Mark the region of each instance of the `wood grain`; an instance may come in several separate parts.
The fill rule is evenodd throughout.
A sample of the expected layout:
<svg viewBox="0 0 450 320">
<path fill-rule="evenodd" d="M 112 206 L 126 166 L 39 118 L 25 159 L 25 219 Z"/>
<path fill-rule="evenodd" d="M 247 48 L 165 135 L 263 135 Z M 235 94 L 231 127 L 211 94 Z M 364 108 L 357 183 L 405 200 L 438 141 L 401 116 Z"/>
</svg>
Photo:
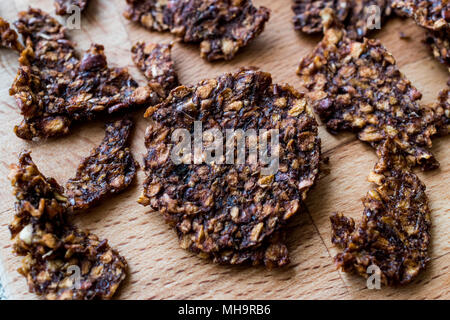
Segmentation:
<svg viewBox="0 0 450 320">
<path fill-rule="evenodd" d="M 140 193 L 143 176 L 141 171 L 133 186 L 125 192 L 77 218 L 76 223 L 109 240 L 128 260 L 130 267 L 130 276 L 117 297 L 121 299 L 357 299 L 448 299 L 450 295 L 450 244 L 449 202 L 450 164 L 449 137 L 436 140 L 433 150 L 441 163 L 439 170 L 419 175 L 426 184 L 433 211 L 431 261 L 427 270 L 412 284 L 402 288 L 383 288 L 376 291 L 365 289 L 365 280 L 336 271 L 331 258 L 337 251 L 330 242 L 329 214 L 334 211 L 341 211 L 359 220 L 363 208 L 360 200 L 370 187 L 366 177 L 376 160 L 373 150 L 355 139 L 350 133 L 332 137 L 322 126 L 320 130 L 325 155 L 330 157 L 330 174 L 322 179 L 311 193 L 308 202 L 310 213 L 295 218 L 289 226 L 289 246 L 292 263 L 284 269 L 270 271 L 260 268 L 218 266 L 203 260 L 179 248 L 175 235 L 158 214 L 150 214 L 135 202 Z M 14 101 L 7 93 L 17 70 L 17 54 L 0 49 L 0 117 L 2 125 L 0 132 L 0 281 L 4 284 L 7 296 L 12 299 L 35 299 L 35 295 L 27 293 L 26 281 L 16 271 L 21 259 L 13 256 L 7 226 L 12 219 L 14 199 L 7 178 L 10 163 L 16 162 L 18 154 L 22 149 L 32 149 L 34 160 L 45 174 L 63 182 L 74 175 L 78 162 L 103 138 L 103 122 L 99 121 L 76 126 L 70 136 L 42 143 L 27 143 L 13 135 L 13 128 L 21 119 Z M 272 73 L 276 82 L 288 82 L 301 90 L 295 71 L 300 58 L 309 52 L 320 38 L 301 35 L 293 30 L 292 23 L 291 0 L 255 0 L 256 5 L 264 5 L 272 9 L 272 17 L 263 34 L 231 62 L 207 63 L 199 57 L 198 47 L 194 45 L 176 44 L 174 51 L 174 59 L 182 82 L 188 84 L 245 66 L 255 66 Z M 132 64 L 129 51 L 132 43 L 138 40 L 169 42 L 175 38 L 168 34 L 152 33 L 122 18 L 125 0 L 93 0 L 82 19 L 82 30 L 70 30 L 70 35 L 77 43 L 81 53 L 93 42 L 104 44 L 110 65 L 128 67 L 137 80 L 143 81 L 143 77 Z M 425 102 L 432 102 L 445 84 L 448 75 L 445 69 L 431 57 L 426 47 L 421 42 L 424 32 L 408 20 L 392 19 L 376 35 L 397 59 L 401 69 L 423 93 Z M 18 11 L 26 9 L 30 5 L 54 13 L 52 0 L 0 1 L 0 16 L 14 22 Z M 135 156 L 140 162 L 144 153 L 143 138 L 146 122 L 142 117 L 143 110 L 134 115 L 137 121 L 132 147 Z M 411 40 L 400 40 L 400 30 L 409 36 Z"/>
</svg>

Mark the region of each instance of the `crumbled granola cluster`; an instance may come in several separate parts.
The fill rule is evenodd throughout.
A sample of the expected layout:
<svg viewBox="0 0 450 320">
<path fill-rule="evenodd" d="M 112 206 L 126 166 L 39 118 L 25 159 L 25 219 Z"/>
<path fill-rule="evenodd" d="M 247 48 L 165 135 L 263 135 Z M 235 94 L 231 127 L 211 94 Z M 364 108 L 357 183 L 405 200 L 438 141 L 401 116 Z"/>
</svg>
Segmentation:
<svg viewBox="0 0 450 320">
<path fill-rule="evenodd" d="M 119 193 L 128 187 L 135 177 L 138 165 L 135 161 L 129 148 L 127 147 L 130 133 L 133 125 L 132 120 L 120 120 L 106 125 L 106 133 L 102 143 L 91 152 L 90 156 L 84 159 L 78 167 L 75 178 L 69 180 L 66 187 L 69 204 L 76 210 L 87 209 L 91 207 L 108 196 Z"/>
<path fill-rule="evenodd" d="M 392 7 L 401 15 L 405 15 L 414 19 L 418 25 L 431 30 L 447 30 L 448 33 L 450 29 L 450 1 L 446 0 L 392 0 Z"/>
<path fill-rule="evenodd" d="M 310 90 L 309 95 L 313 102 L 314 109 L 332 133 L 349 130 L 357 133 L 359 139 L 368 143 L 376 149 L 389 138 L 393 140 L 412 166 L 418 165 L 425 169 L 432 169 L 440 165 L 429 150 L 431 146 L 431 137 L 437 133 L 434 109 L 420 105 L 421 94 L 399 70 L 393 56 L 376 40 L 365 39 L 360 42 L 349 38 L 341 27 L 335 23 L 332 12 L 324 10 L 324 18 L 327 24 L 324 37 L 311 54 L 302 59 L 297 72 L 301 78 L 303 85 Z"/>
<path fill-rule="evenodd" d="M 346 217 L 339 213 L 335 213 L 331 218 L 331 222 L 333 231 L 332 242 L 345 249 L 335 257 L 335 262 L 343 271 L 355 273 L 367 278 L 371 273 L 367 271 L 370 266 L 377 266 L 381 272 L 381 283 L 387 285 L 402 285 L 411 282 L 423 270 L 430 259 L 428 255 L 428 248 L 430 243 L 431 215 L 427 197 L 425 191 L 426 187 L 410 169 L 402 155 L 397 151 L 394 142 L 387 140 L 378 151 L 379 161 L 370 175 L 369 180 L 377 185 L 376 189 L 371 190 L 363 200 L 364 212 L 361 221 L 356 228 L 353 219 Z"/>
<path fill-rule="evenodd" d="M 154 87 L 159 85 L 164 93 L 164 97 L 166 97 L 170 91 L 178 85 L 178 76 L 175 70 L 173 61 L 171 56 L 171 52 L 173 44 L 164 44 L 146 43 L 142 41 L 135 44 L 132 48 L 132 57 L 134 62 L 137 66 L 144 74 L 148 81 L 150 86 Z"/>
<path fill-rule="evenodd" d="M 435 111 L 436 119 L 435 121 L 438 132 L 442 137 L 450 133 L 450 79 L 447 84 L 447 88 L 446 88 L 439 93 L 438 100 L 432 107 Z"/>
<path fill-rule="evenodd" d="M 200 44 L 201 56 L 210 61 L 221 59 L 229 60 L 233 58 L 239 49 L 245 46 L 262 32 L 270 16 L 270 11 L 263 7 L 258 8 L 254 7 L 251 0 L 185 0 L 176 1 L 156 0 L 127 0 L 128 6 L 124 15 L 128 19 L 140 23 L 146 28 L 157 31 L 169 31 L 177 36 L 185 42 Z"/>
<path fill-rule="evenodd" d="M 147 177 L 144 183 L 144 191 L 139 202 L 161 213 L 177 231 L 182 247 L 222 264 L 263 263 L 270 268 L 288 264 L 288 251 L 283 242 L 283 227 L 292 216 L 301 213 L 308 192 L 317 179 L 321 154 L 317 123 L 306 98 L 289 86 L 273 84 L 270 74 L 250 69 L 243 69 L 236 73 L 222 75 L 215 79 L 205 80 L 192 87 L 180 86 L 172 90 L 168 98 L 158 106 L 148 108 L 145 116 L 151 120 L 146 132 L 145 139 L 148 152 L 144 159 Z M 173 161 L 171 155 L 174 150 L 172 135 L 177 128 L 194 132 L 195 121 L 201 121 L 204 130 L 218 130 L 225 137 L 227 129 L 234 130 L 239 137 L 239 130 L 256 130 L 267 129 L 268 138 L 272 138 L 271 129 L 279 130 L 279 169 L 275 174 L 264 175 L 262 169 L 265 165 L 260 161 L 249 162 L 249 147 L 246 148 L 246 162 L 242 164 L 183 162 L 179 164 Z M 207 144 L 200 154 L 203 160 L 208 148 Z"/>
<path fill-rule="evenodd" d="M 24 49 L 23 46 L 18 39 L 18 36 L 16 32 L 12 29 L 11 29 L 10 25 L 7 21 L 0 17 L 0 46 L 4 47 L 20 52 Z"/>
<path fill-rule="evenodd" d="M 10 92 L 15 98 L 24 118 L 21 124 L 15 127 L 15 133 L 21 138 L 30 140 L 36 138 L 47 138 L 67 134 L 72 121 L 84 121 L 92 119 L 101 114 L 108 114 L 131 109 L 149 102 L 151 94 L 150 88 L 138 88 L 137 84 L 131 77 L 125 68 L 110 69 L 107 64 L 103 46 L 93 44 L 81 60 L 77 58 L 74 46 L 65 36 L 65 29 L 53 18 L 39 10 L 30 8 L 28 12 L 20 12 L 16 27 L 26 41 L 26 49 L 21 53 L 19 70 Z"/>
<path fill-rule="evenodd" d="M 319 1 L 307 0 L 294 0 L 293 10 L 295 14 L 294 19 L 294 24 L 296 29 L 309 34 L 322 32 L 323 28 L 322 20 L 320 14 L 323 9 L 331 9 L 335 12 L 336 18 L 346 29 L 348 37 L 352 39 L 362 39 L 370 31 L 370 27 L 366 23 L 370 20 L 370 16 L 379 12 L 377 11 L 369 11 L 374 8 L 379 9 L 381 24 L 392 12 L 389 0 L 323 0 Z"/>
<path fill-rule="evenodd" d="M 20 156 L 18 165 L 12 165 L 10 178 L 17 201 L 15 205 L 16 214 L 10 228 L 14 243 L 14 252 L 19 255 L 24 256 L 22 266 L 18 271 L 27 279 L 30 291 L 42 296 L 47 299 L 108 299 L 112 297 L 126 276 L 127 264 L 124 258 L 108 245 L 107 240 L 99 240 L 97 236 L 79 229 L 68 222 L 66 217 L 71 210 L 63 189 L 54 179 L 44 177 L 33 162 L 28 152 L 24 152 Z"/>
<path fill-rule="evenodd" d="M 55 0 L 54 5 L 55 3 L 56 14 L 59 15 L 66 15 L 74 13 L 72 11 L 71 13 L 71 8 L 75 6 L 79 8 L 82 12 L 83 11 L 85 10 L 88 4 L 88 0 Z"/>
</svg>

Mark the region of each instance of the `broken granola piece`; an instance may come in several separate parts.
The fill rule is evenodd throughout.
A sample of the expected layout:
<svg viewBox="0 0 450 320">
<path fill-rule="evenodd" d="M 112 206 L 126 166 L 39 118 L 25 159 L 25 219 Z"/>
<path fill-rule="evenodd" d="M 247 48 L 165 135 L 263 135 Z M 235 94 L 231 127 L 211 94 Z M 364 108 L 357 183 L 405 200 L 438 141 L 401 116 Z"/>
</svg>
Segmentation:
<svg viewBox="0 0 450 320">
<path fill-rule="evenodd" d="M 368 179 L 377 185 L 376 189 L 371 190 L 363 200 L 364 210 L 362 220 L 356 228 L 354 220 L 337 213 L 331 217 L 331 221 L 333 233 L 332 242 L 343 248 L 343 252 L 336 255 L 335 259 L 336 265 L 345 272 L 350 272 L 358 274 L 366 278 L 372 273 L 367 271 L 370 266 L 377 266 L 381 272 L 381 282 L 385 285 L 403 285 L 413 281 L 425 267 L 429 260 L 428 249 L 430 243 L 431 215 L 427 197 L 425 191 L 426 187 L 410 169 L 405 160 L 395 149 L 394 143 L 388 142 L 377 151 L 380 160 Z"/>
<path fill-rule="evenodd" d="M 335 26 L 332 14 L 324 11 L 324 19 L 328 22 L 324 37 L 311 54 L 302 59 L 297 72 L 304 86 L 310 91 L 308 96 L 312 99 L 314 109 L 332 134 L 345 130 L 357 133 L 359 139 L 368 143 L 376 149 L 389 138 L 394 140 L 411 165 L 418 165 L 427 170 L 438 167 L 439 163 L 428 149 L 432 144 L 431 137 L 437 133 L 434 121 L 434 114 L 433 110 L 419 104 L 422 95 L 400 71 L 396 65 L 395 59 L 381 44 L 378 40 L 370 40 L 366 38 L 361 42 L 349 39 L 345 31 Z"/>
<path fill-rule="evenodd" d="M 419 25 L 430 30 L 447 30 L 448 33 L 450 29 L 450 2 L 447 0 L 392 0 L 392 6 L 397 13 L 414 19 L 418 25 Z"/>
<path fill-rule="evenodd" d="M 19 255 L 24 256 L 22 266 L 18 271 L 27 279 L 30 291 L 51 300 L 58 299 L 110 299 L 126 276 L 127 264 L 124 258 L 108 245 L 106 240 L 100 240 L 94 235 L 73 226 L 67 221 L 69 206 L 67 199 L 63 194 L 63 189 L 54 179 L 44 177 L 33 162 L 29 153 L 25 152 L 20 155 L 19 165 L 12 165 L 10 178 L 17 201 L 15 206 L 16 214 L 10 228 L 14 244 L 14 252 Z"/>
<path fill-rule="evenodd" d="M 428 31 L 425 42 L 430 48 L 435 58 L 441 63 L 447 66 L 450 73 L 450 33 L 445 31 Z"/>
<path fill-rule="evenodd" d="M 443 90 L 439 93 L 438 100 L 435 104 L 431 107 L 435 113 L 435 125 L 440 136 L 444 136 L 450 133 L 450 79 L 447 84 L 447 88 Z"/>
<path fill-rule="evenodd" d="M 0 46 L 8 48 L 16 51 L 20 53 L 24 48 L 23 46 L 18 39 L 18 36 L 16 32 L 12 29 L 11 28 L 9 23 L 2 18 L 0 16 Z"/>
<path fill-rule="evenodd" d="M 158 84 L 164 92 L 164 97 L 166 97 L 170 91 L 178 85 L 178 76 L 174 68 L 174 63 L 171 57 L 171 51 L 173 44 L 156 44 L 152 43 L 138 42 L 132 48 L 132 53 L 133 61 L 146 77 L 151 84 Z"/>
<path fill-rule="evenodd" d="M 284 227 L 289 218 L 304 211 L 302 207 L 310 188 L 314 185 L 318 175 L 321 151 L 317 124 L 306 98 L 289 86 L 273 84 L 270 74 L 250 69 L 243 69 L 236 73 L 222 75 L 215 79 L 205 80 L 192 87 L 180 86 L 172 90 L 168 98 L 158 106 L 148 108 L 145 116 L 151 120 L 145 136 L 147 151 L 144 161 L 147 176 L 139 203 L 161 213 L 169 224 L 175 228 L 180 238 L 182 247 L 213 258 L 216 262 L 234 264 L 249 262 L 256 264 L 264 262 L 268 267 L 280 266 L 287 263 L 287 249 L 272 237 Z M 260 141 L 275 141 L 277 131 L 279 135 L 279 147 L 270 148 L 279 161 L 277 168 L 273 168 L 274 162 L 267 161 L 265 166 L 260 153 L 259 162 L 256 149 L 257 135 Z M 186 149 L 173 145 L 180 140 L 179 132 L 186 133 L 204 132 L 205 145 L 192 155 L 190 137 Z M 234 152 L 235 137 L 238 146 L 248 142 L 246 150 Z M 227 149 L 215 137 L 215 133 L 227 138 Z M 219 142 L 218 150 L 228 150 L 223 155 L 210 151 Z M 208 158 L 214 153 L 216 159 Z"/>
<path fill-rule="evenodd" d="M 126 68 L 118 68 L 112 69 L 108 67 L 103 46 L 93 44 L 80 61 L 76 55 L 74 45 L 65 37 L 65 28 L 58 23 L 55 19 L 37 9 L 31 9 L 27 12 L 21 12 L 16 27 L 25 39 L 27 47 L 21 54 L 19 71 L 9 93 L 15 97 L 24 119 L 21 124 L 15 128 L 16 135 L 23 139 L 46 138 L 67 134 L 72 121 L 83 121 L 90 120 L 100 115 L 104 115 L 121 111 L 127 111 L 141 105 L 148 103 L 153 93 L 149 88 L 138 88 L 137 84 L 131 77 Z"/>
<path fill-rule="evenodd" d="M 131 120 L 120 120 L 106 125 L 106 132 L 105 137 L 101 144 L 91 152 L 90 156 L 84 159 L 78 168 L 75 178 L 69 180 L 66 187 L 67 191 L 68 200 L 70 204 L 75 210 L 88 209 L 109 195 L 116 194 L 127 188 L 131 183 L 135 177 L 138 165 L 133 158 L 130 149 L 127 147 L 130 133 L 133 124 Z"/>
<path fill-rule="evenodd" d="M 371 27 L 367 25 L 368 21 L 372 23 L 377 21 L 370 17 L 380 13 L 380 23 L 383 23 L 386 18 L 390 16 L 392 12 L 389 0 L 324 0 L 320 1 L 304 0 L 294 0 L 293 10 L 295 14 L 294 23 L 296 29 L 309 34 L 318 33 L 322 32 L 323 28 L 322 20 L 320 14 L 323 9 L 332 9 L 336 16 L 337 21 L 344 26 L 348 33 L 348 37 L 352 39 L 362 39 L 370 31 Z"/>
<path fill-rule="evenodd" d="M 169 31 L 188 43 L 199 43 L 202 57 L 210 61 L 222 59 L 231 60 L 240 48 L 244 47 L 262 32 L 266 23 L 271 15 L 269 9 L 262 7 L 258 8 L 254 7 L 251 0 L 240 0 L 236 1 L 226 0 L 189 0 L 173 1 L 151 0 L 127 0 L 128 7 L 124 15 L 130 20 L 141 23 L 146 28 L 157 31 Z"/>
<path fill-rule="evenodd" d="M 323 29 L 322 20 L 320 14 L 323 9 L 328 8 L 333 9 L 338 20 L 343 23 L 347 17 L 349 12 L 350 6 L 349 4 L 350 0 L 325 0 L 321 1 L 305 0 L 294 0 L 294 4 L 292 8 L 295 14 L 293 21 L 296 29 L 308 34 L 320 33 Z"/>
<path fill-rule="evenodd" d="M 73 7 L 77 7 L 79 8 L 81 12 L 85 10 L 87 6 L 88 2 L 88 0 L 55 0 L 54 4 L 55 6 L 56 14 L 62 16 L 72 14 Z"/>
</svg>

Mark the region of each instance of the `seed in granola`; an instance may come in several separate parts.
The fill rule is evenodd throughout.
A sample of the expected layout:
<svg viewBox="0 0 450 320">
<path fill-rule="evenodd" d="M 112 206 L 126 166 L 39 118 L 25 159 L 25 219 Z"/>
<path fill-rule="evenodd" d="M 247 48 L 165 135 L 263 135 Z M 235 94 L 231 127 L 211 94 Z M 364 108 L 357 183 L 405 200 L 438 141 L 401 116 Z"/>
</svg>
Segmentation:
<svg viewBox="0 0 450 320">
<path fill-rule="evenodd" d="M 239 49 L 245 46 L 262 32 L 266 23 L 271 15 L 269 9 L 262 7 L 258 8 L 254 7 L 251 0 L 232 1 L 228 0 L 191 0 L 171 1 L 161 0 L 127 0 L 128 6 L 124 14 L 126 18 L 139 23 L 150 30 L 161 31 L 170 31 L 186 43 L 199 43 L 202 57 L 210 61 L 222 59 L 230 60 L 235 56 Z"/>
<path fill-rule="evenodd" d="M 75 13 L 73 11 L 72 13 L 73 7 L 77 7 L 81 10 L 79 11 L 84 11 L 86 8 L 88 4 L 88 0 L 55 0 L 54 5 L 55 3 L 56 14 L 62 16 L 65 15 L 71 14 Z"/>
<path fill-rule="evenodd" d="M 208 257 L 219 263 L 232 264 L 249 263 L 254 264 L 263 263 L 269 267 L 282 266 L 288 262 L 287 250 L 283 242 L 284 234 L 279 234 L 275 240 L 274 234 L 283 233 L 283 228 L 290 218 L 304 211 L 304 202 L 319 173 L 320 145 L 317 122 L 305 97 L 289 86 L 273 84 L 270 74 L 250 69 L 243 69 L 235 73 L 222 75 L 215 79 L 205 80 L 194 86 L 180 86 L 171 91 L 168 98 L 158 106 L 147 108 L 146 117 L 150 119 L 150 124 L 146 131 L 145 140 L 148 152 L 144 159 L 146 175 L 144 190 L 139 202 L 162 214 L 168 223 L 176 229 L 183 248 Z M 279 170 L 273 174 L 262 174 L 263 164 L 248 161 L 250 154 L 250 143 L 247 143 L 243 164 L 196 161 L 192 160 L 179 163 L 172 161 L 171 154 L 175 148 L 172 136 L 175 130 L 180 129 L 193 133 L 196 121 L 201 121 L 204 130 L 217 130 L 226 136 L 226 130 L 231 130 L 245 142 L 245 133 L 249 130 L 279 130 Z M 207 150 L 205 146 L 199 158 L 203 159 Z M 238 155 L 236 150 L 227 154 Z"/>
<path fill-rule="evenodd" d="M 323 40 L 316 47 L 311 54 L 302 59 L 297 72 L 303 84 L 309 91 L 309 96 L 312 100 L 314 109 L 324 122 L 330 132 L 352 131 L 358 134 L 359 139 L 368 143 L 376 149 L 390 137 L 412 165 L 418 165 L 425 169 L 435 169 L 439 164 L 429 149 L 432 143 L 430 138 L 437 133 L 433 109 L 420 105 L 421 94 L 399 70 L 393 56 L 383 47 L 379 41 L 365 38 L 362 42 L 348 38 L 345 31 L 335 22 L 333 14 L 324 10 L 323 15 L 326 22 L 326 28 Z"/>
<path fill-rule="evenodd" d="M 371 273 L 367 271 L 370 266 L 377 266 L 381 272 L 381 282 L 385 285 L 404 285 L 414 280 L 424 268 L 429 260 L 428 251 L 430 242 L 431 214 L 425 191 L 426 187 L 411 170 L 406 161 L 395 149 L 393 141 L 387 141 L 378 151 L 379 161 L 370 176 L 370 181 L 376 184 L 376 188 L 368 192 L 367 196 L 363 199 L 364 211 L 361 222 L 355 228 L 355 221 L 336 212 L 331 218 L 333 234 L 332 239 L 333 243 L 343 248 L 343 252 L 336 255 L 335 259 L 336 265 L 345 272 L 355 273 L 367 278 Z"/>
<path fill-rule="evenodd" d="M 19 165 L 12 165 L 10 177 L 16 199 L 14 219 L 9 228 L 14 242 L 13 249 L 16 254 L 24 257 L 19 273 L 26 277 L 30 291 L 51 300 L 59 299 L 63 300 L 110 299 L 115 293 L 126 276 L 127 264 L 124 258 L 108 245 L 107 240 L 99 240 L 97 236 L 81 230 L 70 224 L 67 220 L 70 207 L 62 187 L 52 178 L 47 178 L 42 175 L 31 159 L 29 152 L 24 152 L 19 156 Z"/>
<path fill-rule="evenodd" d="M 127 147 L 129 135 L 133 124 L 131 120 L 121 120 L 107 124 L 105 137 L 100 145 L 91 152 L 90 156 L 84 159 L 78 167 L 75 178 L 69 180 L 66 186 L 69 204 L 76 210 L 88 209 L 106 197 L 123 191 L 129 186 L 135 177 L 138 165 L 135 161 L 129 148 Z"/>
<path fill-rule="evenodd" d="M 16 135 L 24 139 L 44 138 L 60 136 L 68 133 L 72 122 L 90 120 L 98 116 L 129 110 L 148 103 L 151 99 L 152 93 L 150 88 L 138 88 L 137 84 L 131 77 L 126 68 L 118 68 L 112 69 L 108 67 L 103 46 L 93 44 L 81 60 L 77 57 L 73 43 L 66 38 L 65 29 L 58 21 L 39 10 L 30 8 L 28 12 L 21 12 L 15 26 L 25 39 L 26 49 L 21 53 L 19 70 L 10 92 L 15 98 L 24 118 L 21 124 L 15 127 Z"/>
</svg>

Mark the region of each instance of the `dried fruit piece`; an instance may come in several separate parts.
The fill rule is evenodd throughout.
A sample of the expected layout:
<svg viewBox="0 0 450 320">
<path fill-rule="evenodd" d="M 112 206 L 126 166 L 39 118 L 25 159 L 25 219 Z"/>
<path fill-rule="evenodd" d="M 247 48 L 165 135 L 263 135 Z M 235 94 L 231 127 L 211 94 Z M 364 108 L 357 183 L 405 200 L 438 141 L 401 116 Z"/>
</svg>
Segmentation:
<svg viewBox="0 0 450 320">
<path fill-rule="evenodd" d="M 199 43 L 202 57 L 210 61 L 221 59 L 229 60 L 233 58 L 239 49 L 245 46 L 262 32 L 270 16 L 270 11 L 263 7 L 258 8 L 254 7 L 251 0 L 186 0 L 176 1 L 154 0 L 127 0 L 128 6 L 124 16 L 133 21 L 138 22 L 148 29 L 159 31 L 169 31 L 177 36 L 185 42 Z"/>
<path fill-rule="evenodd" d="M 171 57 L 171 51 L 173 44 L 156 44 L 152 43 L 138 42 L 132 48 L 132 57 L 134 62 L 137 66 L 144 74 L 149 81 L 150 85 L 154 87 L 154 84 L 161 86 L 165 96 L 174 88 L 179 85 L 178 76 L 174 68 L 174 63 Z"/>
<path fill-rule="evenodd" d="M 126 276 L 127 264 L 124 258 L 108 245 L 106 240 L 100 240 L 94 235 L 73 226 L 66 221 L 69 208 L 67 199 L 63 194 L 63 190 L 54 179 L 45 177 L 41 174 L 32 160 L 28 152 L 20 154 L 19 165 L 13 165 L 10 176 L 11 181 L 17 201 L 15 206 L 16 214 L 10 228 L 14 243 L 14 253 L 25 257 L 19 272 L 27 279 L 30 291 L 49 299 L 108 299 L 112 297 Z"/>
<path fill-rule="evenodd" d="M 18 52 L 21 52 L 24 48 L 22 44 L 18 41 L 18 37 L 17 33 L 13 30 L 11 28 L 9 23 L 2 18 L 0 16 L 0 41 L 1 39 L 0 45 L 7 48 L 12 49 Z"/>
<path fill-rule="evenodd" d="M 418 25 L 431 30 L 446 30 L 444 29 L 450 30 L 450 2 L 447 0 L 392 0 L 392 6 L 398 14 L 407 16 L 414 19 Z"/>
<path fill-rule="evenodd" d="M 107 124 L 105 137 L 101 144 L 92 151 L 89 157 L 85 158 L 78 167 L 75 178 L 69 180 L 66 187 L 67 191 L 68 201 L 75 210 L 88 209 L 106 197 L 120 192 L 127 188 L 131 183 L 135 177 L 138 165 L 133 158 L 132 154 L 127 145 L 130 132 L 133 125 L 132 120 L 120 120 L 112 123 Z"/>
<path fill-rule="evenodd" d="M 168 98 L 158 106 L 148 108 L 145 116 L 152 120 L 146 131 L 146 145 L 148 152 L 144 160 L 147 178 L 144 183 L 144 191 L 139 202 L 162 214 L 170 225 L 176 228 L 182 247 L 212 258 L 217 262 L 233 264 L 248 262 L 255 264 L 264 262 L 268 267 L 280 266 L 287 263 L 287 249 L 282 243 L 283 235 L 275 236 L 291 217 L 303 211 L 302 207 L 308 191 L 315 183 L 319 172 L 320 152 L 320 141 L 316 122 L 306 98 L 289 86 L 273 84 L 270 74 L 250 69 L 244 69 L 234 74 L 225 74 L 215 79 L 205 80 L 192 87 L 180 86 L 172 90 Z M 279 133 L 279 168 L 271 172 L 261 157 L 250 151 L 256 142 L 256 136 L 275 142 L 274 129 Z M 200 121 L 206 142 L 201 151 L 180 152 L 171 137 L 181 132 L 198 133 Z M 242 159 L 234 148 L 223 147 L 224 156 L 208 161 L 207 155 L 212 145 L 220 140 L 208 138 L 208 133 L 219 132 L 227 143 L 233 143 L 233 136 L 245 144 L 246 135 L 250 136 Z M 266 133 L 257 130 L 267 129 Z M 182 160 L 175 158 L 177 154 Z"/>
<path fill-rule="evenodd" d="M 372 22 L 376 28 L 376 19 L 372 19 L 375 15 L 379 15 L 380 23 L 383 23 L 386 18 L 390 16 L 392 12 L 389 0 L 324 0 L 320 1 L 304 0 L 294 0 L 293 10 L 295 14 L 294 19 L 294 24 L 296 29 L 309 34 L 322 32 L 323 28 L 322 20 L 320 14 L 323 9 L 331 9 L 335 12 L 336 18 L 346 28 L 348 37 L 352 39 L 362 39 L 369 32 L 372 27 L 367 25 Z"/>
<path fill-rule="evenodd" d="M 82 10 L 83 12 L 86 8 L 89 0 L 55 0 L 54 5 L 55 3 L 56 13 L 58 15 L 65 15 L 72 14 L 71 10 L 74 6 L 79 8 L 81 12 Z"/>
<path fill-rule="evenodd" d="M 407 284 L 417 277 L 420 271 L 424 269 L 429 260 L 428 249 L 430 243 L 431 215 L 427 197 L 425 191 L 426 187 L 408 167 L 406 161 L 395 149 L 395 144 L 388 141 L 378 151 L 379 161 L 369 178 L 377 185 L 376 189 L 371 190 L 363 200 L 364 210 L 362 220 L 356 228 L 354 220 L 337 213 L 330 217 L 333 231 L 332 242 L 345 249 L 334 258 L 337 266 L 346 272 L 352 272 L 367 278 L 373 271 L 367 272 L 370 266 L 378 267 L 381 272 L 381 282 L 386 285 Z"/>
<path fill-rule="evenodd" d="M 90 120 L 98 116 L 132 109 L 150 101 L 151 92 L 150 88 L 138 88 L 137 84 L 131 77 L 125 68 L 110 69 L 107 64 L 102 45 L 92 45 L 81 60 L 77 58 L 73 44 L 65 37 L 65 29 L 53 18 L 37 9 L 29 9 L 29 12 L 21 12 L 16 27 L 26 40 L 27 47 L 21 54 L 19 71 L 9 93 L 15 97 L 24 119 L 21 124 L 15 128 L 15 132 L 20 138 L 27 139 L 53 137 L 67 134 L 73 120 L 82 121 Z"/>
<path fill-rule="evenodd" d="M 393 140 L 411 165 L 418 165 L 425 169 L 432 169 L 440 165 L 428 149 L 431 145 L 431 137 L 437 133 L 433 109 L 418 104 L 421 94 L 400 71 L 396 65 L 394 57 L 376 40 L 365 39 L 361 42 L 349 39 L 345 31 L 335 24 L 333 14 L 325 11 L 324 16 L 327 26 L 324 37 L 311 54 L 302 59 L 297 72 L 301 78 L 304 86 L 309 89 L 309 96 L 312 100 L 314 109 L 332 133 L 348 130 L 358 133 L 358 138 L 376 148 L 389 138 Z"/>
<path fill-rule="evenodd" d="M 427 34 L 425 42 L 431 49 L 434 56 L 440 63 L 445 64 L 448 68 L 450 73 L 450 36 L 448 31 L 438 31 L 434 32 L 430 30 Z"/>
</svg>

